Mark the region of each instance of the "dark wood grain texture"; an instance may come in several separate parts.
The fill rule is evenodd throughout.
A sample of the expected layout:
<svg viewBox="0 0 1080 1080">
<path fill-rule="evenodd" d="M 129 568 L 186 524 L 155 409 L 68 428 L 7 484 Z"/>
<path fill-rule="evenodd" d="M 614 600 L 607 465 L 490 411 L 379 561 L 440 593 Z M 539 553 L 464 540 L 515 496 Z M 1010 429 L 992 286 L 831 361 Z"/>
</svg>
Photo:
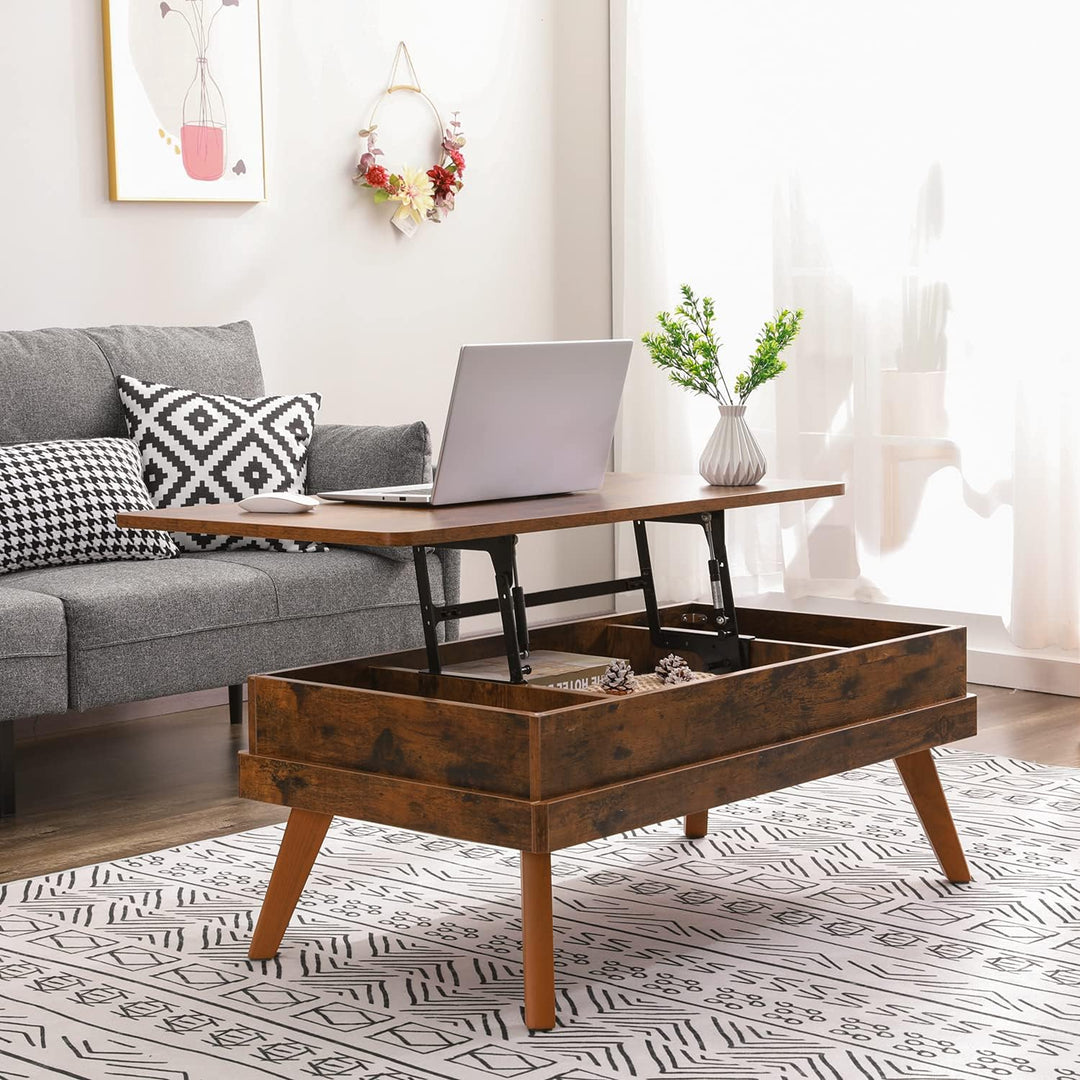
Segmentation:
<svg viewBox="0 0 1080 1080">
<path fill-rule="evenodd" d="M 424 674 L 361 660 L 250 680 L 259 720 L 250 745 L 257 754 L 524 798 L 545 799 L 875 717 L 900 713 L 964 695 L 965 635 L 963 628 L 933 628 L 903 638 L 810 654 L 702 682 L 671 687 L 655 693 L 611 697 Z M 659 654 L 644 627 L 606 624 L 601 639 L 609 655 L 630 657 L 637 670 L 649 670 Z M 764 647 L 767 657 L 801 651 L 776 642 Z M 561 644 L 579 647 L 570 625 Z M 516 708 L 488 706 L 486 701 L 514 702 Z"/>
<path fill-rule="evenodd" d="M 828 482 L 768 480 L 752 487 L 726 488 L 708 486 L 697 475 L 607 474 L 601 490 L 565 495 L 437 507 L 325 503 L 309 513 L 294 515 L 251 514 L 232 504 L 119 513 L 116 522 L 125 527 L 257 537 L 311 540 L 347 545 L 402 546 L 442 543 L 744 507 L 843 495 L 844 484 Z"/>
<path fill-rule="evenodd" d="M 227 708 L 223 705 L 109 723 L 107 711 L 97 725 L 61 734 L 43 734 L 20 741 L 19 816 L 0 821 L 0 882 L 101 862 L 105 862 L 284 821 L 289 812 L 281 806 L 248 800 L 237 796 L 237 750 L 244 746 L 245 730 L 228 725 Z M 957 749 L 1006 755 L 1035 762 L 1080 769 L 1080 699 L 981 685 L 968 688 L 978 694 L 979 733 L 953 745 Z"/>
<path fill-rule="evenodd" d="M 418 689 L 431 679 L 408 673 L 414 695 L 350 686 L 334 686 L 268 677 L 252 677 L 250 689 L 258 704 L 258 725 L 250 749 L 261 756 L 320 764 L 526 798 L 530 795 L 529 716 L 520 712 L 423 696 Z M 479 697 L 492 684 L 450 679 L 458 691 L 476 690 Z M 378 682 L 378 673 L 368 669 L 369 683 Z M 520 691 L 536 691 L 528 687 L 516 687 Z"/>
<path fill-rule="evenodd" d="M 788 640 L 810 646 L 842 648 L 934 630 L 934 625 L 799 612 L 741 606 L 735 608 L 740 634 L 775 640 Z M 689 603 L 665 606 L 662 611 L 664 626 L 681 626 L 694 616 L 706 616 L 712 609 L 703 604 Z M 633 625 L 646 626 L 646 615 L 643 610 L 618 616 L 617 621 Z"/>
<path fill-rule="evenodd" d="M 976 726 L 976 700 L 970 696 L 912 712 L 883 717 L 751 749 L 597 789 L 575 793 L 546 801 L 540 836 L 546 849 L 552 851 L 640 827 L 684 813 L 686 805 L 711 807 L 755 796 L 766 792 L 947 743 L 973 734 Z"/>
<path fill-rule="evenodd" d="M 936 629 L 911 637 L 817 655 L 672 688 L 653 694 L 600 699 L 596 704 L 551 711 L 541 718 L 538 753 L 545 768 L 538 797 L 546 798 L 807 735 L 863 720 L 905 712 L 965 694 L 965 629 Z M 794 773 L 782 786 L 805 779 Z"/>
<path fill-rule="evenodd" d="M 270 803 L 333 814 L 483 843 L 490 843 L 522 850 L 543 850 L 543 840 L 534 818 L 534 804 L 527 800 L 348 769 L 241 753 L 239 757 L 239 791 L 244 797 Z"/>
<path fill-rule="evenodd" d="M 859 722 L 670 769 L 654 771 L 620 783 L 593 786 L 554 798 L 527 800 L 339 768 L 245 754 L 240 755 L 240 791 L 249 798 L 324 813 L 332 813 L 473 841 L 499 844 L 524 851 L 549 852 L 684 814 L 686 805 L 710 807 L 890 758 L 899 758 L 970 735 L 975 729 L 975 698 L 969 695 L 925 708 Z"/>
</svg>

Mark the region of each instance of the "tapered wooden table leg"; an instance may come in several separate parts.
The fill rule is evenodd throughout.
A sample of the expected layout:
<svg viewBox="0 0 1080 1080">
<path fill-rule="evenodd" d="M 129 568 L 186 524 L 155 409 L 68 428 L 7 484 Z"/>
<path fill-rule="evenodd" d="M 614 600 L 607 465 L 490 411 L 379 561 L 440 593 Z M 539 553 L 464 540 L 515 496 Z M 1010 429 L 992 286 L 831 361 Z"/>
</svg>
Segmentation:
<svg viewBox="0 0 1080 1080">
<path fill-rule="evenodd" d="M 945 797 L 931 752 L 927 749 L 895 759 L 895 764 L 941 866 L 948 880 L 954 883 L 966 883 L 972 879 L 948 804 Z"/>
<path fill-rule="evenodd" d="M 521 856 L 521 880 L 525 1017 L 526 1026 L 533 1030 L 545 1030 L 555 1027 L 554 948 L 551 871 L 551 855 L 522 852 Z"/>
<path fill-rule="evenodd" d="M 687 838 L 692 839 L 697 839 L 705 837 L 708 833 L 708 826 L 709 810 L 704 810 L 699 812 L 686 814 L 684 822 L 684 833 Z"/>
<path fill-rule="evenodd" d="M 332 815 L 292 808 L 249 950 L 249 958 L 259 960 L 272 958 L 276 954 L 332 819 Z"/>
</svg>

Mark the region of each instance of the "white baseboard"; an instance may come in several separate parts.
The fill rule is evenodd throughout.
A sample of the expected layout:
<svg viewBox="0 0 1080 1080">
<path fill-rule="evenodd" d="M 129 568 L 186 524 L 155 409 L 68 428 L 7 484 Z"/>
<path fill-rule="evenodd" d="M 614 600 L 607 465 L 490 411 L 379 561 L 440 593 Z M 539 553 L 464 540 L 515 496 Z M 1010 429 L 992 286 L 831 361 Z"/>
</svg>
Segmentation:
<svg viewBox="0 0 1080 1080">
<path fill-rule="evenodd" d="M 973 683 L 1068 696 L 1080 697 L 1080 662 L 973 649 L 968 649 L 968 679 Z"/>
</svg>

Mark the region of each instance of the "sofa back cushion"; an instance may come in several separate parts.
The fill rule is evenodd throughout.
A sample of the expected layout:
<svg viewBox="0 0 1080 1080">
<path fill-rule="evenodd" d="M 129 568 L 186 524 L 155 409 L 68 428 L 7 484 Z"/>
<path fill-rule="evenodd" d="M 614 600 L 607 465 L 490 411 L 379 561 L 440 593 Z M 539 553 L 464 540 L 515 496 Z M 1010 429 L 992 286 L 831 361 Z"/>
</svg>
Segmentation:
<svg viewBox="0 0 1080 1080">
<path fill-rule="evenodd" d="M 125 426 L 115 381 L 118 375 L 130 375 L 148 382 L 168 383 L 199 392 L 254 398 L 264 393 L 263 377 L 251 325 L 244 321 L 216 327 L 115 326 L 85 329 L 52 329 L 0 332 L 0 445 L 62 439 L 124 436 Z"/>
</svg>

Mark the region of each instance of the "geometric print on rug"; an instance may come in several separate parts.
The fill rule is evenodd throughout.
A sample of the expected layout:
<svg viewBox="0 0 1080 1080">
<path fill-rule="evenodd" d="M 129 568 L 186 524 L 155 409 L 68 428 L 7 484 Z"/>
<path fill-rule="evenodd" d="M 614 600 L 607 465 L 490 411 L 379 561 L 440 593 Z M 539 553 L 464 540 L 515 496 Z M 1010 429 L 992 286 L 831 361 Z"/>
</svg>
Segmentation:
<svg viewBox="0 0 1080 1080">
<path fill-rule="evenodd" d="M 0 1076 L 220 1080 L 333 1077 L 373 1080 L 524 1078 L 531 1080 L 895 1080 L 1019 1078 L 1077 1080 L 1080 1065 L 1080 772 L 961 752 L 939 753 L 941 773 L 974 876 L 970 885 L 945 882 L 892 765 L 885 763 L 712 810 L 709 836 L 688 842 L 674 821 L 557 852 L 553 857 L 558 1018 L 554 1031 L 531 1034 L 522 1017 L 518 858 L 514 851 L 336 818 L 275 960 L 252 962 L 245 955 L 281 835 L 275 827 L 0 886 Z"/>
<path fill-rule="evenodd" d="M 157 509 L 237 502 L 254 494 L 282 492 L 304 493 L 308 450 L 321 400 L 318 394 L 246 399 L 234 397 L 202 394 L 166 385 L 146 383 L 122 374 L 116 381 L 129 433 L 141 453 L 144 480 Z M 325 546 L 310 542 L 177 533 L 175 538 L 181 550 L 192 552 L 215 550 L 254 550 L 295 551 L 326 550 Z"/>
<path fill-rule="evenodd" d="M 31 568 L 106 561 L 165 559 L 176 555 L 176 546 L 167 531 L 122 529 L 115 522 L 116 512 L 154 509 L 142 478 L 138 450 L 130 440 L 120 438 L 80 439 L 0 446 L 0 574 Z"/>
</svg>

